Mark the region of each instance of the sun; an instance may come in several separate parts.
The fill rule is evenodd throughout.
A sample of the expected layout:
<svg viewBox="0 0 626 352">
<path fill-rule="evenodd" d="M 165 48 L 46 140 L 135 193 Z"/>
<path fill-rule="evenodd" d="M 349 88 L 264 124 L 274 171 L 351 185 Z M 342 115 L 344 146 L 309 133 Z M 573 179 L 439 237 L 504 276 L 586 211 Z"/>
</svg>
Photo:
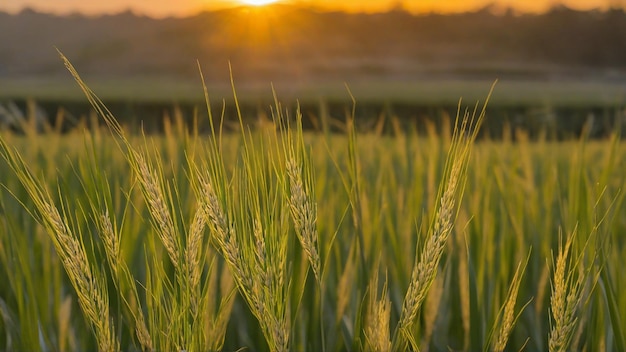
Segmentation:
<svg viewBox="0 0 626 352">
<path fill-rule="evenodd" d="M 278 2 L 278 0 L 238 0 L 242 3 L 246 5 L 253 6 L 262 6 L 272 4 Z"/>
</svg>

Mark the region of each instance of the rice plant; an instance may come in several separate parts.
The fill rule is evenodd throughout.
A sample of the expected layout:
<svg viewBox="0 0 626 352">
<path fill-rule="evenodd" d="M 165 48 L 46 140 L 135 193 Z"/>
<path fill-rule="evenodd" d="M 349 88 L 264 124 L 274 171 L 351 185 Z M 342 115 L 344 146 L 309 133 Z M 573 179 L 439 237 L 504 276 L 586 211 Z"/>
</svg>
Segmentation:
<svg viewBox="0 0 626 352">
<path fill-rule="evenodd" d="M 0 219 L 0 280 L 7 284 L 0 286 L 0 350 L 266 350 L 270 351 L 423 350 L 624 350 L 626 299 L 622 269 L 625 258 L 623 200 L 625 150 L 617 134 L 603 141 L 529 141 L 523 131 L 516 131 L 516 141 L 476 140 L 486 114 L 485 109 L 459 107 L 457 119 L 442 118 L 439 129 L 431 125 L 425 133 L 397 128 L 395 136 L 359 132 L 357 110 L 348 111 L 343 134 L 304 132 L 301 112 L 284 108 L 275 95 L 271 124 L 255 126 L 240 111 L 235 122 L 213 114 L 206 86 L 209 134 L 188 133 L 180 121 L 170 126 L 162 136 L 133 135 L 122 127 L 64 57 L 66 65 L 107 127 L 62 136 L 0 133 Z M 237 132 L 225 132 L 224 124 L 239 125 Z M 568 233 L 564 244 L 558 233 Z"/>
</svg>

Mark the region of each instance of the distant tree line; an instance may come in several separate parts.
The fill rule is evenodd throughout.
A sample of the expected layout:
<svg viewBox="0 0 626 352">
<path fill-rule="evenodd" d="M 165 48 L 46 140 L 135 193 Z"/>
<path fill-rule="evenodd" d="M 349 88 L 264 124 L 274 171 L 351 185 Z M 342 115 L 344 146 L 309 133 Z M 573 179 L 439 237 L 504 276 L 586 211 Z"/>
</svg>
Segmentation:
<svg viewBox="0 0 626 352">
<path fill-rule="evenodd" d="M 406 77 L 440 71 L 455 74 L 481 74 L 481 70 L 501 70 L 526 75 L 537 71 L 553 72 L 559 69 L 626 70 L 626 13 L 619 7 L 603 10 L 579 11 L 560 5 L 543 14 L 519 14 L 512 10 L 495 11 L 492 5 L 469 13 L 412 15 L 398 7 L 385 13 L 367 14 L 351 14 L 340 12 L 325 12 L 309 8 L 281 5 L 273 9 L 255 13 L 239 9 L 206 12 L 185 18 L 153 19 L 131 13 L 93 17 L 74 15 L 59 17 L 26 10 L 16 16 L 0 12 L 0 76 L 60 74 L 63 70 L 53 46 L 59 47 L 84 73 L 109 75 L 174 75 L 197 78 L 195 60 L 200 59 L 210 78 L 227 76 L 226 63 L 230 61 L 242 77 L 267 80 L 279 75 L 289 78 L 296 77 L 303 80 L 346 75 L 381 75 Z"/>
<path fill-rule="evenodd" d="M 517 14 L 511 9 L 496 12 L 491 5 L 476 11 L 454 14 L 435 14 L 413 15 L 401 10 L 376 15 L 333 13 L 324 15 L 324 25 L 320 27 L 318 41 L 323 42 L 325 38 L 343 36 L 344 50 L 361 52 L 376 56 L 396 55 L 416 58 L 424 62 L 496 62 L 523 62 L 557 64 L 590 67 L 626 68 L 626 14 L 623 8 L 613 8 L 606 10 L 578 11 L 559 4 L 544 14 Z"/>
</svg>

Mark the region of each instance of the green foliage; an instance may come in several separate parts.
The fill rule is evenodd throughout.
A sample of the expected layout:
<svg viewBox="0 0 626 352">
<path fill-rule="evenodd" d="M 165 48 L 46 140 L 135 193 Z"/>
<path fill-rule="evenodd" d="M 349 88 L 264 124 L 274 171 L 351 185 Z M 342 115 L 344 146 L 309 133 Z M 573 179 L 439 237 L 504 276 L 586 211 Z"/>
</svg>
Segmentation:
<svg viewBox="0 0 626 352">
<path fill-rule="evenodd" d="M 1 135 L 0 145 L 0 251 L 0 327 L 0 350 L 240 350 L 309 350 L 313 351 L 414 349 L 443 350 L 547 350 L 553 347 L 593 350 L 623 350 L 625 335 L 626 297 L 622 270 L 626 247 L 619 234 L 626 232 L 626 221 L 622 214 L 625 174 L 616 165 L 623 165 L 626 151 L 617 136 L 600 142 L 529 142 L 520 131 L 513 142 L 474 142 L 477 120 L 446 121 L 455 124 L 453 136 L 444 128 L 425 136 L 409 131 L 393 137 L 356 133 L 354 113 L 346 126 L 347 135 L 303 133 L 299 111 L 292 119 L 276 100 L 272 125 L 247 126 L 239 116 L 240 133 L 222 133 L 223 117 L 208 116 L 212 131 L 205 136 L 187 132 L 180 124 L 158 137 L 128 136 L 89 88 L 76 76 L 91 103 L 105 120 L 109 129 L 63 136 Z M 558 297 L 572 296 L 566 310 L 571 323 L 556 320 Z M 564 343 L 548 345 L 558 326 L 567 326 Z"/>
</svg>

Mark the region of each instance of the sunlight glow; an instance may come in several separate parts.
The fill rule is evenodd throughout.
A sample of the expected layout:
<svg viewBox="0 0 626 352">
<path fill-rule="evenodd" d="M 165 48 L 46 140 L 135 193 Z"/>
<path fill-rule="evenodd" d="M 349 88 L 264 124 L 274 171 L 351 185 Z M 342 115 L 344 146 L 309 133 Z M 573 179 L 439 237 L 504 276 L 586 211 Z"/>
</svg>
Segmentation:
<svg viewBox="0 0 626 352">
<path fill-rule="evenodd" d="M 246 5 L 255 6 L 260 6 L 272 4 L 273 3 L 275 3 L 279 0 L 240 0 L 240 2 Z"/>
</svg>

